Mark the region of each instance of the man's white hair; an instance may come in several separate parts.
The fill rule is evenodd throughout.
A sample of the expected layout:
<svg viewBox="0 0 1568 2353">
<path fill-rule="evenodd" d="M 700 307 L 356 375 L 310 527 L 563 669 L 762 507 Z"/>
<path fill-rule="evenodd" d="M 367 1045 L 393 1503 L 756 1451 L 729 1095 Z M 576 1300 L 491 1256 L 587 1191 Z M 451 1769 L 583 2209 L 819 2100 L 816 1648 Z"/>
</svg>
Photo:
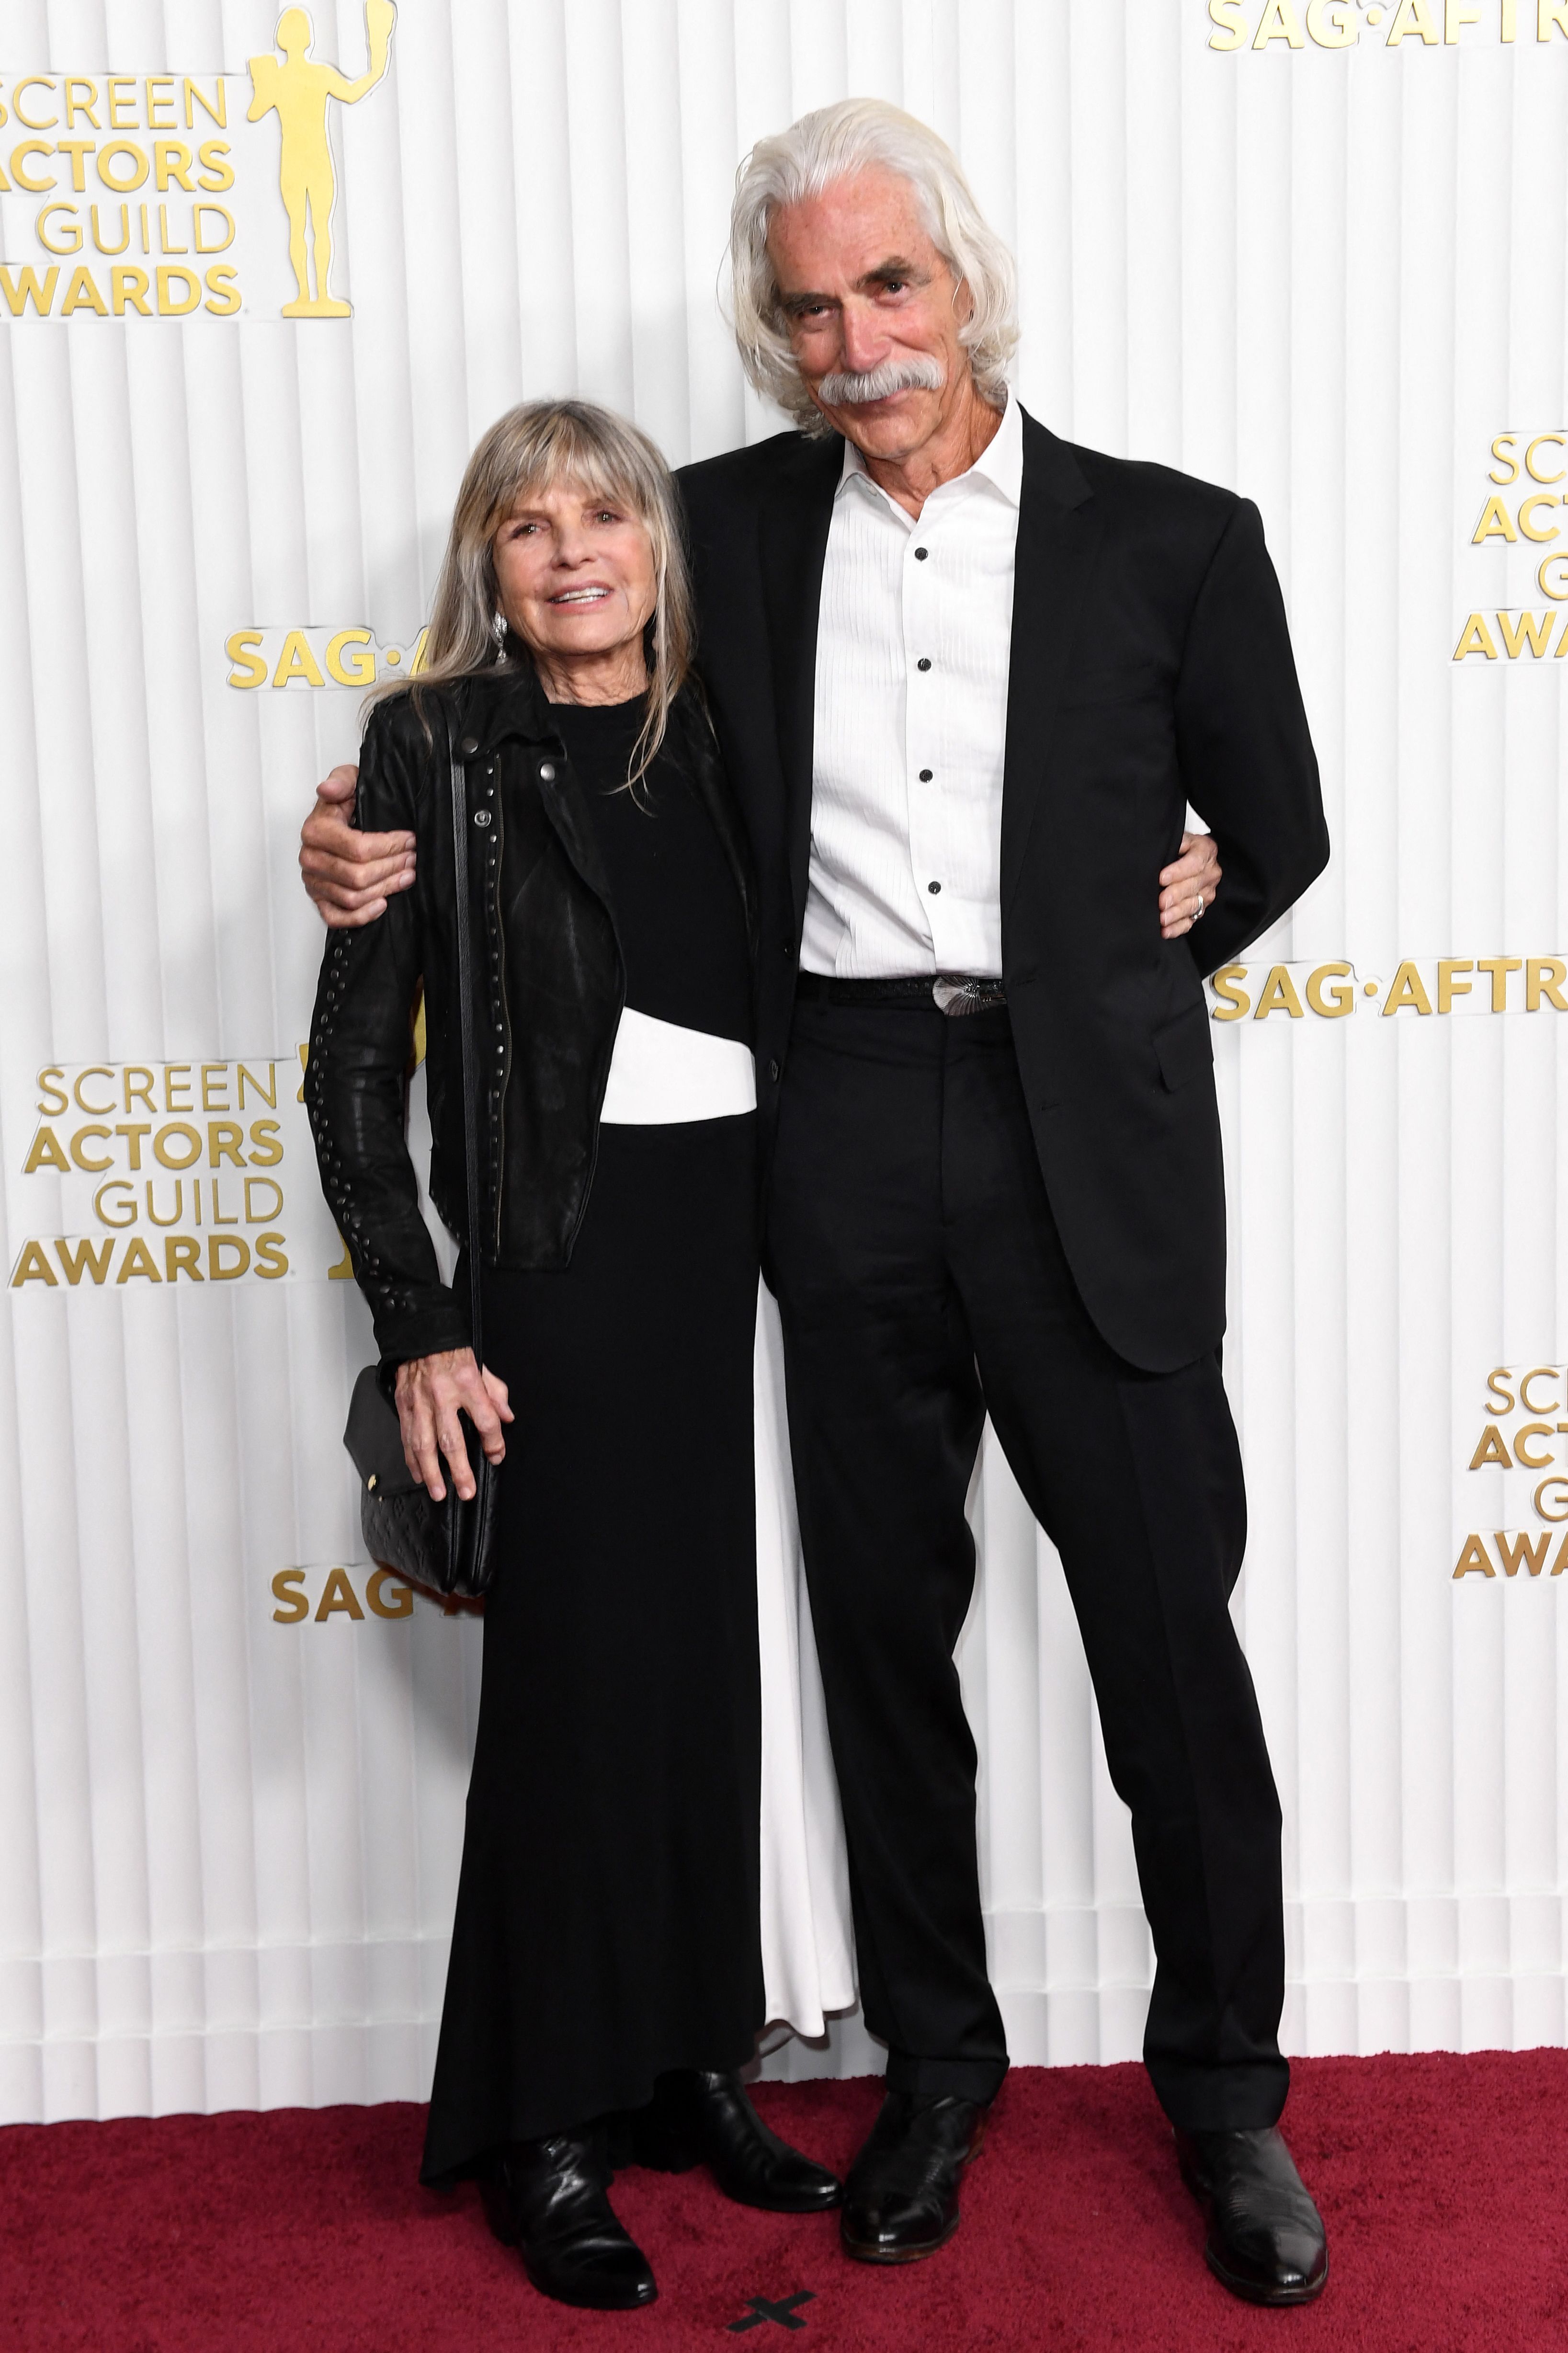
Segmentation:
<svg viewBox="0 0 1568 2353">
<path fill-rule="evenodd" d="M 766 241 L 773 213 L 868 168 L 882 168 L 909 182 L 917 195 L 928 234 L 973 301 L 973 314 L 961 332 L 981 396 L 995 406 L 1005 400 L 1005 373 L 1017 342 L 1016 269 L 1012 255 L 984 219 L 953 153 L 930 127 L 881 100 L 852 98 L 806 114 L 781 134 L 758 142 L 741 166 L 731 216 L 732 322 L 744 371 L 755 389 L 779 405 L 809 432 L 828 429 L 805 386 L 794 356 Z"/>
</svg>

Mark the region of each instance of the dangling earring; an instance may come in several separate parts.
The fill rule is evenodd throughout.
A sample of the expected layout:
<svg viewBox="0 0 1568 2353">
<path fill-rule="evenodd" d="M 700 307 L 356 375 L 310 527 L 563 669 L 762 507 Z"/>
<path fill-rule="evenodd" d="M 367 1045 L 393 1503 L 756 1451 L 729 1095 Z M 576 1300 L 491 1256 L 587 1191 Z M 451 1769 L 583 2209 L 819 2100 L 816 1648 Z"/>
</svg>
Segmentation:
<svg viewBox="0 0 1568 2353">
<path fill-rule="evenodd" d="M 507 624 L 504 615 L 498 611 L 494 617 L 492 629 L 496 649 L 495 661 L 499 664 L 505 660 L 505 643 L 507 632 Z"/>
</svg>

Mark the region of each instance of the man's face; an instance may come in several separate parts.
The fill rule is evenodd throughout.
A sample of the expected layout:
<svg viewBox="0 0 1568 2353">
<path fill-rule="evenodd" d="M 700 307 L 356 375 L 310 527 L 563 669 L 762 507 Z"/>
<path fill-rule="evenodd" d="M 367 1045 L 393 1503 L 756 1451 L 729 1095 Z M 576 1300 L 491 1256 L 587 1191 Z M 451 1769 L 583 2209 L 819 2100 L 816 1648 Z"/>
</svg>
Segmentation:
<svg viewBox="0 0 1568 2353">
<path fill-rule="evenodd" d="M 808 391 L 826 418 L 868 456 L 897 461 L 909 458 L 937 433 L 971 391 L 969 359 L 958 337 L 973 305 L 927 233 L 914 188 L 895 174 L 877 167 L 835 183 L 818 195 L 779 209 L 769 223 L 768 248 L 796 363 Z M 858 390 L 879 391 L 883 372 L 926 381 L 871 400 L 854 396 Z"/>
</svg>

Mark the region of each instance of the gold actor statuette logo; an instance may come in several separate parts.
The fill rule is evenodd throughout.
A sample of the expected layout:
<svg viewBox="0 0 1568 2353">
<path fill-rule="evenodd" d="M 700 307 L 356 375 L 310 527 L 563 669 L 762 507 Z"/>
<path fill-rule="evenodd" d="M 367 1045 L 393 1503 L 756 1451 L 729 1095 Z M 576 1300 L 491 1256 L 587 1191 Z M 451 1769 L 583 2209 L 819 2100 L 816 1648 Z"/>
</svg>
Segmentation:
<svg viewBox="0 0 1568 2353">
<path fill-rule="evenodd" d="M 278 21 L 274 40 L 284 55 L 262 54 L 247 61 L 254 96 L 247 118 L 255 122 L 275 110 L 280 125 L 279 187 L 289 221 L 289 254 L 299 297 L 282 308 L 286 318 L 344 318 L 352 315 L 352 304 L 331 296 L 331 217 L 336 197 L 336 176 L 329 129 L 329 100 L 354 104 L 376 86 L 386 71 L 395 13 L 393 0 L 364 0 L 368 63 L 365 75 L 351 81 L 334 67 L 312 61 L 313 26 L 305 8 L 289 6 Z M 311 294 L 310 267 L 313 259 L 315 292 Z"/>
</svg>

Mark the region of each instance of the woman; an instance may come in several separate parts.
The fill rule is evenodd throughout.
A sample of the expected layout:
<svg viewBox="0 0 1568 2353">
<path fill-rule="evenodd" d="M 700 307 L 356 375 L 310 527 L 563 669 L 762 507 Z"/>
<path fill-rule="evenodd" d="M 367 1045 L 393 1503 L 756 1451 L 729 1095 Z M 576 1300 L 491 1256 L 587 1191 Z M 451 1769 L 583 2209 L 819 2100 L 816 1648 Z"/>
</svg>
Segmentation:
<svg viewBox="0 0 1568 2353">
<path fill-rule="evenodd" d="M 752 1451 L 757 1262 L 751 1013 L 752 898 L 744 847 L 690 669 L 690 612 L 670 477 L 647 440 L 605 411 L 565 401 L 514 409 L 479 442 L 459 493 L 420 679 L 374 709 L 360 768 L 359 823 L 416 837 L 418 881 L 369 926 L 331 935 L 318 995 L 306 1088 L 325 1187 L 372 1310 L 411 1469 L 434 1496 L 474 1491 L 458 1416 L 466 1411 L 500 1473 L 497 1576 L 487 1603 L 482 1691 L 453 1942 L 422 2178 L 434 2185 L 479 2174 L 494 2223 L 542 2291 L 569 2303 L 619 2309 L 652 2300 L 654 2274 L 608 2203 L 615 2119 L 645 2163 L 708 2162 L 729 2195 L 779 2211 L 812 2211 L 837 2202 L 837 2182 L 762 2126 L 738 2079 L 765 2014 L 758 1927 L 759 1697 Z M 409 1008 L 424 981 L 434 1202 L 451 1231 L 481 1250 L 486 1366 L 469 1349 L 464 1279 L 442 1285 L 403 1134 Z M 468 1236 L 455 978 L 458 921 L 469 924 L 484 1089 L 479 1109 L 481 1237 Z M 455 906 L 449 761 L 465 784 L 470 903 Z"/>
</svg>

